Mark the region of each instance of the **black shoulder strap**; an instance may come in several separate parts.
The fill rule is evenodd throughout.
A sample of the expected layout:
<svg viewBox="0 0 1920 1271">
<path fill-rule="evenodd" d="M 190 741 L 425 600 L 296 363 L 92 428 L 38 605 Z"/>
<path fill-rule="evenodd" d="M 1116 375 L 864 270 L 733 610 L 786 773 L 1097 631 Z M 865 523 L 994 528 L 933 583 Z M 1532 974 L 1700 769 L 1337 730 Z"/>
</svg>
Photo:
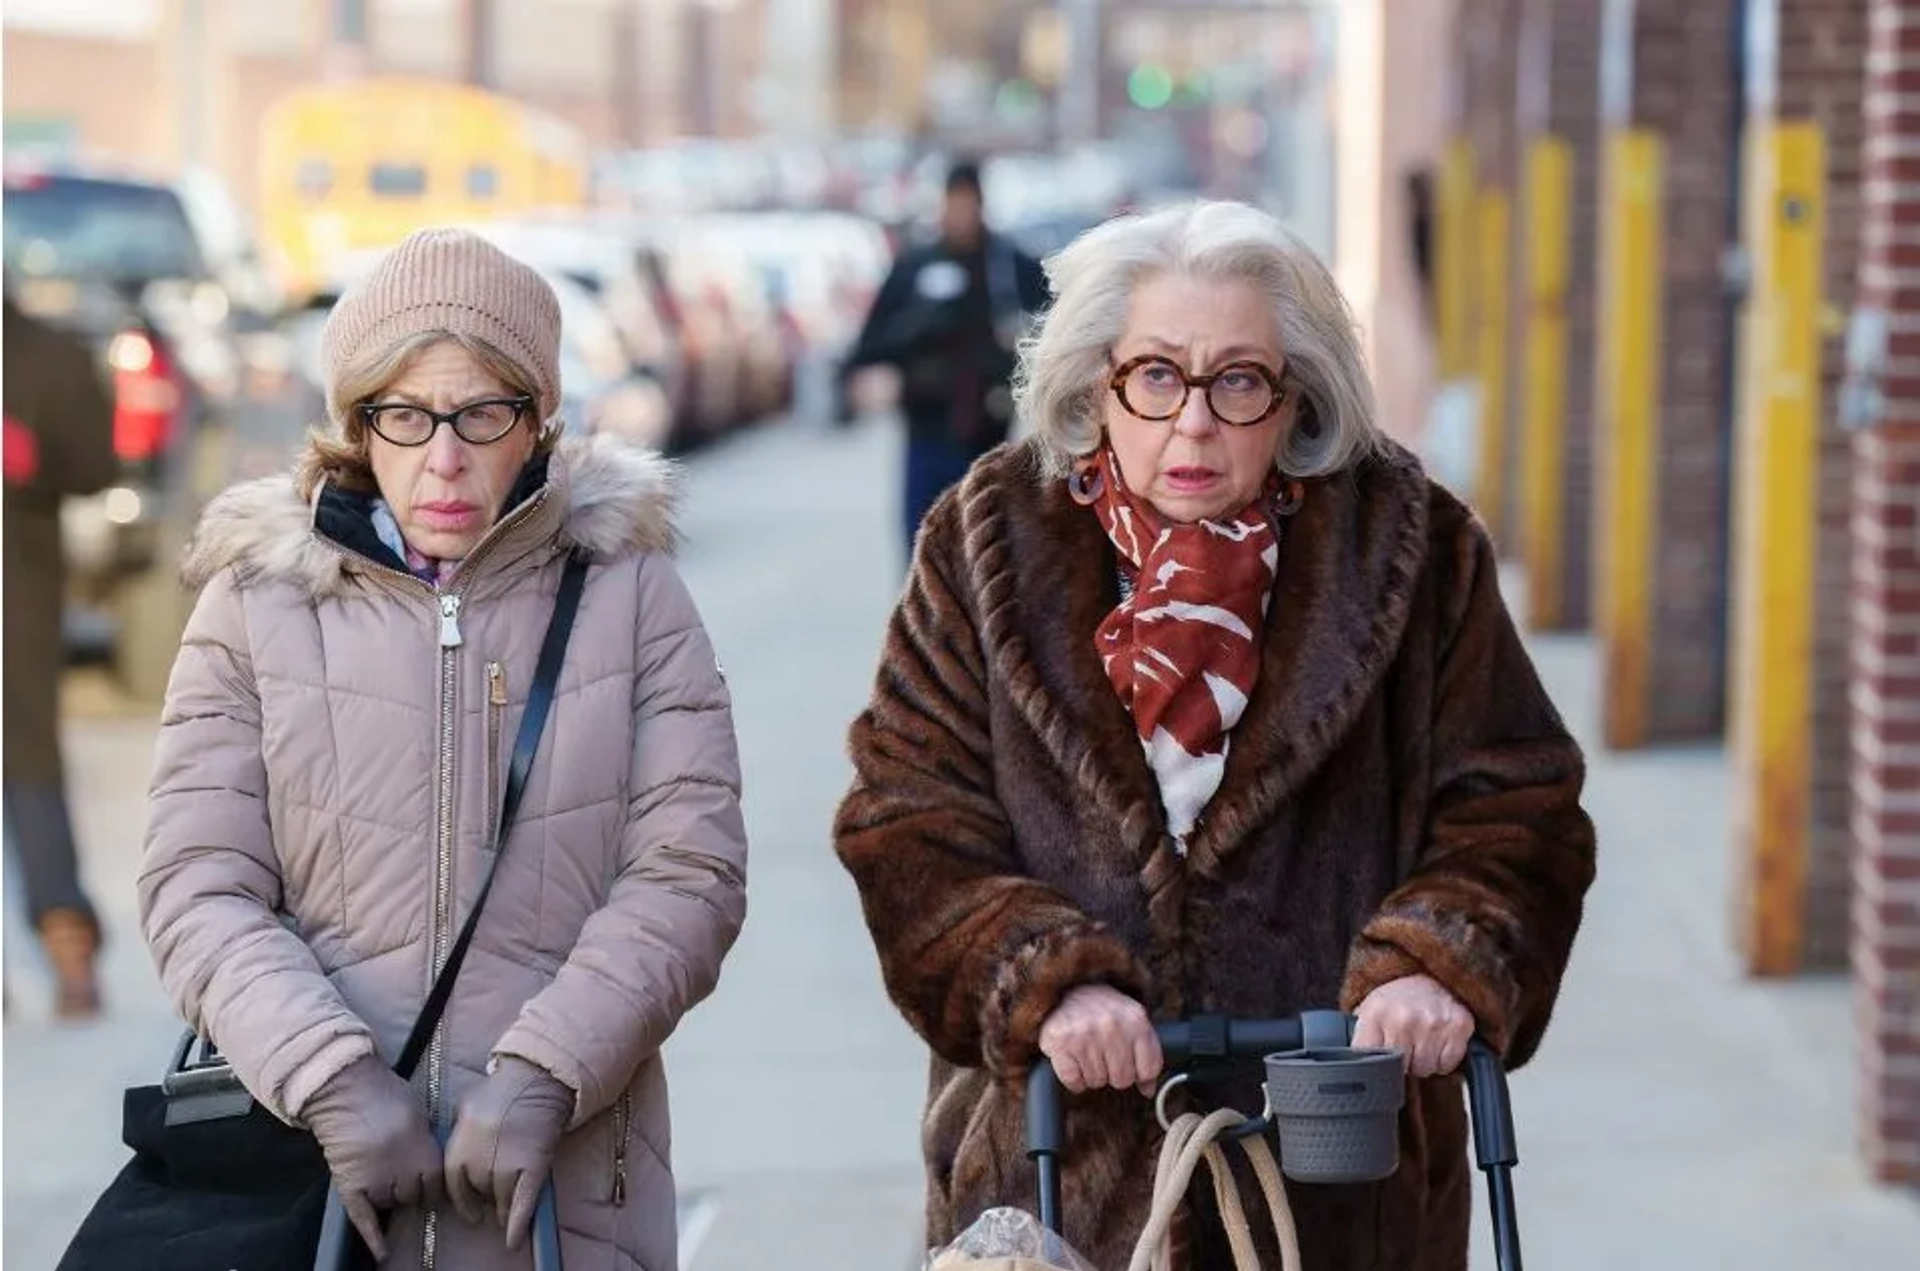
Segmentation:
<svg viewBox="0 0 1920 1271">
<path fill-rule="evenodd" d="M 480 890 L 395 1064 L 395 1072 L 404 1079 L 411 1077 L 425 1053 L 443 1015 L 497 873 L 500 860 L 527 781 L 550 708 L 584 584 L 587 565 L 584 555 L 577 551 L 569 556 L 556 596 L 554 609 L 538 658 L 535 676 L 518 730 L 488 868 Z"/>
</svg>

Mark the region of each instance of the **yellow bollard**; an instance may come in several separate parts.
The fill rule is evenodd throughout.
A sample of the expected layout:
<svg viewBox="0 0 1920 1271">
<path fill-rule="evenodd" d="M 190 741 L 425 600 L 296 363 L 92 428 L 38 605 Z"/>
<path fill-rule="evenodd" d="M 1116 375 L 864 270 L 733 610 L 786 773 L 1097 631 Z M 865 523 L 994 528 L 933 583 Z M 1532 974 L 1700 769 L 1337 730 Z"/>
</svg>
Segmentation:
<svg viewBox="0 0 1920 1271">
<path fill-rule="evenodd" d="M 1471 141 L 1458 136 L 1446 146 L 1438 192 L 1436 287 L 1440 373 L 1444 380 L 1457 379 L 1471 372 L 1472 287 L 1471 275 L 1475 235 L 1476 158 Z"/>
<path fill-rule="evenodd" d="M 1510 198 L 1505 190 L 1489 185 L 1479 195 L 1476 284 L 1477 322 L 1474 371 L 1481 391 L 1477 441 L 1478 457 L 1472 504 L 1496 544 L 1503 544 L 1506 527 L 1508 401 L 1507 386 L 1509 327 Z"/>
<path fill-rule="evenodd" d="M 1596 628 L 1603 654 L 1603 743 L 1612 749 L 1633 749 L 1648 741 L 1653 554 L 1656 533 L 1657 445 L 1661 397 L 1663 144 L 1656 132 L 1625 128 L 1607 139 L 1600 211 L 1602 227 L 1600 351 L 1596 417 L 1600 475 L 1594 532 L 1602 563 L 1596 574 Z"/>
<path fill-rule="evenodd" d="M 1534 141 L 1527 160 L 1528 311 L 1521 455 L 1522 552 L 1526 568 L 1529 625 L 1550 631 L 1563 625 L 1565 609 L 1565 480 L 1567 317 L 1573 160 L 1572 147 L 1562 138 L 1549 135 Z"/>
<path fill-rule="evenodd" d="M 1735 459 L 1738 517 L 1734 545 L 1737 583 L 1732 680 L 1738 839 L 1743 864 L 1739 924 L 1748 970 L 1756 975 L 1790 975 L 1802 969 L 1811 806 L 1811 717 L 1821 401 L 1825 144 L 1819 126 L 1797 122 L 1766 125 L 1756 135 L 1748 220 L 1755 272 L 1746 337 L 1750 340 Z"/>
</svg>

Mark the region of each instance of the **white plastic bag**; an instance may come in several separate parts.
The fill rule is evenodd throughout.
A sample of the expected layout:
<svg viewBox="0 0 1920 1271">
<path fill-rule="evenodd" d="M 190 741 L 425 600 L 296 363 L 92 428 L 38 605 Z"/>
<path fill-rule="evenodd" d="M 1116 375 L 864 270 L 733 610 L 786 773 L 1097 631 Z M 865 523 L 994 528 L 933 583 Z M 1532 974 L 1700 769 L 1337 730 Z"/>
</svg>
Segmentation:
<svg viewBox="0 0 1920 1271">
<path fill-rule="evenodd" d="M 1036 1217 L 1020 1209 L 1006 1207 L 987 1210 L 948 1246 L 929 1252 L 924 1271 L 983 1271 L 991 1265 L 995 1271 L 1039 1271 L 1045 1267 L 1062 1271 L 1092 1271 L 1096 1270 L 1061 1238 L 1044 1227 Z"/>
</svg>

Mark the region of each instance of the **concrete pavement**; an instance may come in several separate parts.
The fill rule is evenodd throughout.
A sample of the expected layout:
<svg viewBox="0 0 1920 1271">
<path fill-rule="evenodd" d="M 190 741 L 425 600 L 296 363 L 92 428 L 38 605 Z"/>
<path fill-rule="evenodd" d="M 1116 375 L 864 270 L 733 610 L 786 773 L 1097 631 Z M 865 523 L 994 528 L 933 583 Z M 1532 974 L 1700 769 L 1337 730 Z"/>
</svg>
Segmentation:
<svg viewBox="0 0 1920 1271">
<path fill-rule="evenodd" d="M 95 685 L 85 684 L 81 696 L 94 699 L 95 718 L 69 723 L 66 739 L 70 798 L 91 891 L 109 933 L 103 968 L 110 1017 L 97 1025 L 67 1026 L 49 1023 L 44 967 L 19 912 L 19 899 L 9 891 L 4 968 L 11 999 L 0 1056 L 4 1069 L 4 1233 L 0 1240 L 0 1261 L 23 1270 L 52 1268 L 91 1202 L 128 1155 L 119 1142 L 121 1089 L 157 1080 L 181 1030 L 163 999 L 134 921 L 132 883 L 144 827 L 144 793 L 151 761 L 154 724 L 145 712 L 122 717 Z"/>
<path fill-rule="evenodd" d="M 1762 1271 L 1892 1270 L 1920 1265 L 1920 1196 L 1873 1187 L 1856 1154 L 1849 988 L 1840 977 L 1761 985 L 1742 978 L 1730 928 L 1732 787 L 1725 752 L 1712 746 L 1619 757 L 1599 749 L 1597 661 L 1587 638 L 1534 638 L 1530 642 L 1543 678 L 1589 752 L 1589 805 L 1599 832 L 1599 871 L 1562 995 L 1538 1059 L 1511 1079 L 1521 1163 L 1514 1177 L 1528 1265 L 1560 1271 L 1614 1271 L 1619 1267 Z M 1476 1219 L 1476 1266 L 1492 1266 L 1483 1198 Z"/>
<path fill-rule="evenodd" d="M 733 691 L 742 751 L 751 848 L 749 920 L 714 998 L 691 1016 L 669 1047 L 676 1116 L 675 1173 L 689 1187 L 709 1189 L 719 1210 L 695 1264 L 699 1271 L 762 1271 L 771 1266 L 901 1270 L 917 1260 L 920 1209 L 919 1110 L 924 1091 L 924 1053 L 887 1001 L 853 890 L 829 848 L 830 817 L 851 775 L 844 753 L 845 729 L 867 699 L 882 630 L 903 576 L 892 511 L 895 434 L 886 428 L 847 432 L 799 427 L 747 438 L 690 464 L 684 563 Z"/>
<path fill-rule="evenodd" d="M 844 433 L 785 427 L 749 436 L 690 463 L 683 567 L 714 636 L 736 696 L 753 844 L 751 917 L 717 993 L 669 1044 L 687 1242 L 695 1271 L 906 1270 L 918 1262 L 920 1050 L 884 997 L 852 892 L 827 846 L 830 813 L 846 782 L 843 730 L 866 696 L 878 639 L 899 578 L 893 507 L 895 433 L 877 426 Z M 1871 1188 L 1852 1154 L 1850 1038 L 1845 987 L 1833 981 L 1757 987 L 1738 978 L 1726 925 L 1729 784 L 1721 752 L 1700 750 L 1618 758 L 1594 752 L 1590 800 L 1601 830 L 1601 874 L 1556 1021 L 1539 1060 L 1512 1080 L 1522 1163 L 1516 1177 L 1524 1246 L 1533 1267 L 1782 1270 L 1914 1267 L 1920 1251 L 1920 1200 Z M 5 1262 L 24 1271 L 51 1267 L 74 1225 L 125 1155 L 117 1142 L 119 1088 L 153 1078 L 175 1033 L 132 925 L 132 887 L 153 723 L 79 682 L 68 733 L 75 799 L 93 884 L 118 937 L 107 957 L 113 1018 L 85 1029 L 46 1024 L 34 952 L 13 921 L 6 942 L 14 1011 L 5 1028 Z M 1592 652 L 1581 639 L 1534 640 L 1542 671 L 1578 731 L 1593 744 Z"/>
</svg>

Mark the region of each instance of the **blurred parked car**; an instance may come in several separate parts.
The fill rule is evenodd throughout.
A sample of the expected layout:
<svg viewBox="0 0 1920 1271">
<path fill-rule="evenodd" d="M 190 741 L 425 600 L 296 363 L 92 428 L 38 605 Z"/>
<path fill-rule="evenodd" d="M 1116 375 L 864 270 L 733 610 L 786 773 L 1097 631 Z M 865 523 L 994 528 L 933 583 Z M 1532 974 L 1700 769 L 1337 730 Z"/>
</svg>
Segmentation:
<svg viewBox="0 0 1920 1271">
<path fill-rule="evenodd" d="M 689 245 L 702 252 L 706 283 L 726 320 L 743 358 L 742 407 L 734 422 L 737 426 L 782 413 L 791 401 L 793 362 L 790 340 L 764 270 L 734 241 L 729 230 L 730 220 L 703 217 Z"/>
<path fill-rule="evenodd" d="M 698 219 L 690 218 L 648 218 L 632 226 L 644 240 L 638 254 L 642 268 L 655 285 L 689 362 L 690 393 L 683 432 L 686 443 L 693 444 L 714 439 L 748 418 L 747 356 L 720 288 L 712 281 L 725 255 L 684 228 Z"/>
<path fill-rule="evenodd" d="M 891 248 L 883 228 L 857 214 L 826 210 L 707 210 L 675 214 L 604 210 L 553 209 L 465 226 L 543 272 L 563 294 L 570 388 L 569 426 L 617 429 L 665 449 L 684 449 L 714 440 L 737 428 L 788 414 L 805 388 L 809 415 L 831 409 L 831 373 L 856 333 L 891 262 Z M 664 152 L 678 165 L 733 164 L 730 151 L 693 148 Z M 370 265 L 380 253 L 370 250 L 334 263 L 343 282 Z M 601 178 L 614 181 L 631 157 L 602 161 Z M 808 168 L 805 154 L 798 154 L 771 169 Z"/>
<path fill-rule="evenodd" d="M 567 430 L 584 433 L 609 432 L 657 449 L 666 447 L 674 424 L 671 404 L 656 378 L 634 365 L 617 330 L 594 294 L 565 274 L 545 274 L 559 301 L 562 317 L 561 375 L 563 420 Z"/>
<path fill-rule="evenodd" d="M 70 566 L 70 641 L 124 660 L 120 612 L 150 571 L 162 570 L 171 580 L 171 561 L 163 556 L 166 535 L 192 520 L 197 445 L 210 427 L 231 438 L 308 409 L 316 400 L 293 370 L 292 350 L 277 325 L 272 286 L 255 274 L 243 222 L 204 180 L 160 181 L 114 169 L 70 164 L 7 165 L 3 245 L 8 285 L 23 308 L 81 335 L 95 347 L 116 400 L 115 445 L 121 464 L 121 480 L 98 496 L 68 501 L 62 515 Z"/>
<path fill-rule="evenodd" d="M 551 276 L 564 277 L 590 294 L 636 370 L 654 381 L 675 425 L 685 418 L 692 385 L 687 356 L 658 285 L 644 266 L 642 242 L 610 221 L 571 215 L 514 219 L 475 224 L 467 227 Z M 663 434 L 658 444 L 667 445 L 673 437 Z"/>
</svg>

